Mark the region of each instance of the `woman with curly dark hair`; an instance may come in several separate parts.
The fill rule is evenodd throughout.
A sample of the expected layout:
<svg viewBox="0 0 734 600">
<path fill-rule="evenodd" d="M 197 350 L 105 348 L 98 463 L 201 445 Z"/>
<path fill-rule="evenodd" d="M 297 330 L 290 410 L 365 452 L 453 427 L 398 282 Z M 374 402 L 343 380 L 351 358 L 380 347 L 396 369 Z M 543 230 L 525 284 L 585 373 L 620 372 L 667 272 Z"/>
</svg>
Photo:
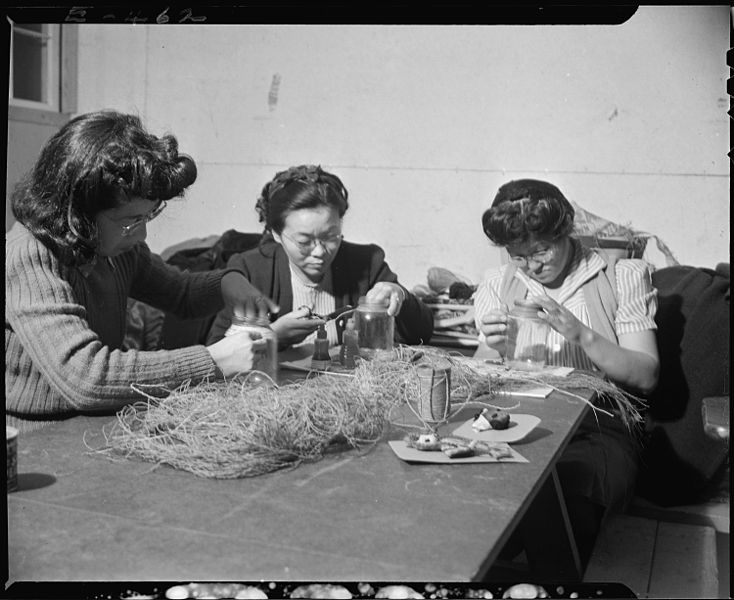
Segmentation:
<svg viewBox="0 0 734 600">
<path fill-rule="evenodd" d="M 325 315 L 347 305 L 356 306 L 362 295 L 372 302 L 384 302 L 395 319 L 396 341 L 411 344 L 427 343 L 433 331 L 433 314 L 421 301 L 401 285 L 385 261 L 384 251 L 375 244 L 362 245 L 343 241 L 342 220 L 348 208 L 348 192 L 338 177 L 314 165 L 299 165 L 278 173 L 264 188 L 255 206 L 265 230 L 259 247 L 231 257 L 227 266 L 243 272 L 256 287 L 279 305 L 282 313 L 271 325 L 277 334 L 281 348 L 309 343 L 315 336 L 315 331 L 324 321 L 310 317 L 313 313 Z M 232 314 L 226 307 L 217 317 L 208 336 L 209 343 L 221 339 L 231 324 Z M 330 320 L 325 327 L 331 345 L 341 344 L 343 322 Z"/>
<path fill-rule="evenodd" d="M 146 224 L 164 211 L 167 200 L 180 196 L 196 180 L 197 168 L 192 158 L 179 153 L 175 136 L 156 137 L 145 130 L 138 117 L 111 111 L 98 111 L 73 118 L 44 145 L 34 167 L 12 193 L 12 210 L 17 221 L 6 236 L 5 378 L 6 421 L 22 429 L 86 412 L 113 411 L 142 397 L 131 387 L 132 382 L 171 390 L 186 381 L 230 375 L 252 368 L 252 344 L 247 334 L 230 337 L 210 347 L 197 346 L 170 351 L 123 350 L 128 296 L 185 318 L 215 313 L 226 305 L 232 310 L 256 312 L 258 305 L 270 303 L 239 273 L 229 270 L 189 274 L 167 265 L 145 245 Z"/>
</svg>

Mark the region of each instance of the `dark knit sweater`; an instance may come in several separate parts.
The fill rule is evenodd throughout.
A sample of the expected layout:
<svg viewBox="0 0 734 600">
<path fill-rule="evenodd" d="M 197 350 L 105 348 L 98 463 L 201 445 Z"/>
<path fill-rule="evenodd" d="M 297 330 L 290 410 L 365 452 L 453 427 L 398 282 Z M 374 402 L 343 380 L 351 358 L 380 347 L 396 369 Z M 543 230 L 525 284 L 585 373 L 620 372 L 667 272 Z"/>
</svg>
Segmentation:
<svg viewBox="0 0 734 600">
<path fill-rule="evenodd" d="M 18 222 L 6 235 L 5 375 L 6 423 L 28 430 L 35 423 L 58 420 L 79 413 L 114 411 L 126 404 L 144 398 L 131 387 L 131 383 L 175 388 L 187 380 L 197 381 L 215 374 L 215 363 L 203 345 L 168 351 L 121 350 L 126 324 L 126 305 L 128 296 L 185 318 L 215 313 L 222 308 L 221 279 L 226 270 L 190 274 L 167 265 L 143 243 L 115 258 L 98 260 L 92 265 L 79 268 L 61 265 L 53 253 Z"/>
</svg>

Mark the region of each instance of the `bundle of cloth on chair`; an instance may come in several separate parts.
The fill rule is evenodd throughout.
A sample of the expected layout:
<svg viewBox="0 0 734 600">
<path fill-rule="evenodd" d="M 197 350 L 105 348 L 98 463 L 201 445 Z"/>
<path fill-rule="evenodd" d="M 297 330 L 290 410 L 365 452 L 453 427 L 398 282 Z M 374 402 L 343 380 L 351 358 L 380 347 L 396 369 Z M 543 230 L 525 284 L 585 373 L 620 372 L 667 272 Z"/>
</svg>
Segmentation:
<svg viewBox="0 0 734 600">
<path fill-rule="evenodd" d="M 662 506 L 669 506 L 694 503 L 705 499 L 707 493 L 728 470 L 728 441 L 714 439 L 705 433 L 702 414 L 702 399 L 713 396 L 729 396 L 730 279 L 728 262 L 713 269 L 684 266 L 673 266 L 653 271 L 653 285 L 658 289 L 657 337 L 661 363 L 659 384 L 649 399 L 646 434 L 637 489 L 637 494 Z"/>
<path fill-rule="evenodd" d="M 223 233 L 213 244 L 204 246 L 181 247 L 166 258 L 166 262 L 179 268 L 190 271 L 205 271 L 215 269 L 225 268 L 228 260 L 232 254 L 246 251 L 257 246 L 263 235 L 259 233 L 244 233 L 232 229 Z M 166 314 L 163 322 L 161 338 L 161 349 L 173 349 L 200 344 L 205 344 L 207 335 L 216 315 L 198 319 L 181 319 L 171 314 Z"/>
</svg>

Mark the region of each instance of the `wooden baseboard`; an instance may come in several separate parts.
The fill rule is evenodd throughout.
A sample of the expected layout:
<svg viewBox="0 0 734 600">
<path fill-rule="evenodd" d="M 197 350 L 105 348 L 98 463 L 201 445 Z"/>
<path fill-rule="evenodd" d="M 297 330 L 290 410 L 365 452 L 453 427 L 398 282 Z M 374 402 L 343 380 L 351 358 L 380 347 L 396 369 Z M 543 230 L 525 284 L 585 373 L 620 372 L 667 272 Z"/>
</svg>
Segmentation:
<svg viewBox="0 0 734 600">
<path fill-rule="evenodd" d="M 637 496 L 627 511 L 629 515 L 661 521 L 686 524 L 708 526 L 721 533 L 730 534 L 730 503 L 713 501 L 694 504 L 668 507 L 658 505 Z"/>
</svg>

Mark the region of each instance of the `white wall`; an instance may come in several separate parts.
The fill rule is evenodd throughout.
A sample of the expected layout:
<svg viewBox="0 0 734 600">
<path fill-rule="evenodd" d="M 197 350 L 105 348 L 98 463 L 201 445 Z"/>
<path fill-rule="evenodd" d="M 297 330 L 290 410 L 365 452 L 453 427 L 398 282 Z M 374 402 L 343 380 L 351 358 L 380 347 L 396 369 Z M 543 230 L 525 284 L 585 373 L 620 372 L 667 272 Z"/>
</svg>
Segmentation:
<svg viewBox="0 0 734 600">
<path fill-rule="evenodd" d="M 443 266 L 478 281 L 486 268 L 500 263 L 500 253 L 484 238 L 479 221 L 499 185 L 510 179 L 527 176 L 549 179 L 586 209 L 614 221 L 659 235 L 682 263 L 708 267 L 729 260 L 729 151 L 725 54 L 730 42 L 728 7 L 645 6 L 620 26 L 438 26 L 80 25 L 79 112 L 110 107 L 139 113 L 155 133 L 176 133 L 182 150 L 195 157 L 201 174 L 183 202 L 175 203 L 149 229 L 149 245 L 157 251 L 190 237 L 200 237 L 230 229 L 260 231 L 253 205 L 263 184 L 279 169 L 305 162 L 319 163 L 342 177 L 350 192 L 351 206 L 345 220 L 345 233 L 351 241 L 373 241 L 385 247 L 389 263 L 408 287 L 424 282 L 428 266 Z M 275 75 L 281 78 L 276 103 L 268 101 Z"/>
</svg>

